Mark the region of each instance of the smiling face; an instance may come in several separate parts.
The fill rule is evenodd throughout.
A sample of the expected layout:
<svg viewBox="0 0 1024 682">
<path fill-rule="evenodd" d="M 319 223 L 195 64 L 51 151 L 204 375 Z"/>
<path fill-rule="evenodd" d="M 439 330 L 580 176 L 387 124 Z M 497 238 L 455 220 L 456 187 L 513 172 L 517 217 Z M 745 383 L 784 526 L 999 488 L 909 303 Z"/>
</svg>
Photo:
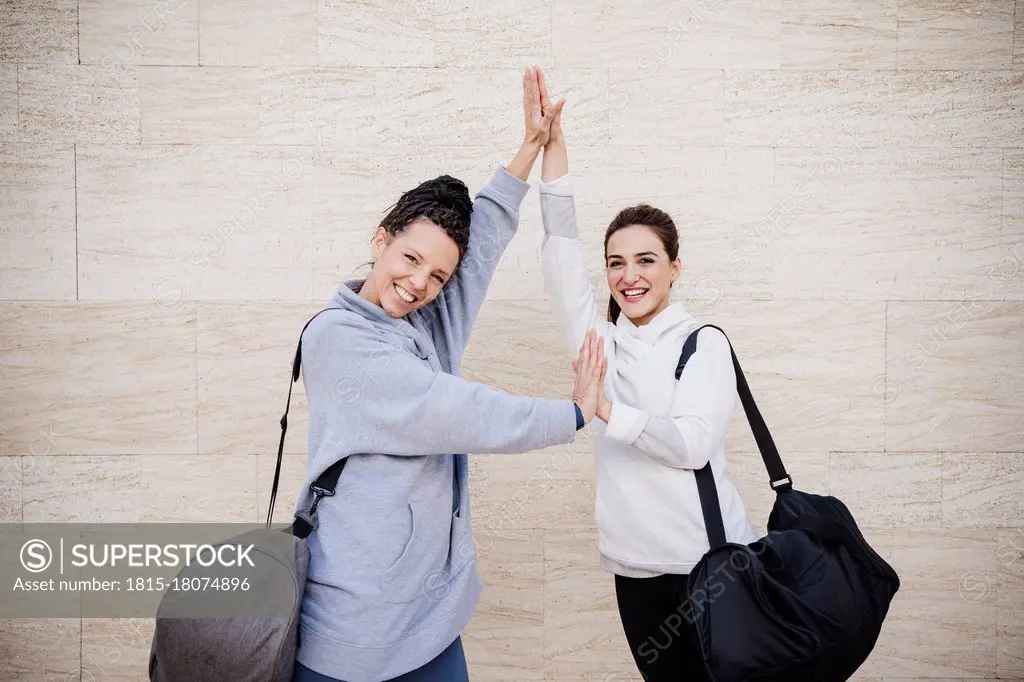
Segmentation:
<svg viewBox="0 0 1024 682">
<path fill-rule="evenodd" d="M 629 225 L 613 232 L 608 239 L 606 249 L 606 276 L 611 295 L 626 316 L 637 326 L 643 325 L 669 305 L 670 286 L 680 272 L 680 262 L 678 258 L 671 260 L 661 239 L 652 229 L 643 225 Z"/>
<path fill-rule="evenodd" d="M 459 260 L 459 249 L 455 241 L 440 227 L 428 219 L 421 218 L 412 222 L 396 235 L 390 237 L 383 227 L 378 228 L 372 242 L 374 265 L 359 293 L 365 299 L 383 308 L 391 317 L 401 318 L 435 299 L 456 270 Z"/>
</svg>

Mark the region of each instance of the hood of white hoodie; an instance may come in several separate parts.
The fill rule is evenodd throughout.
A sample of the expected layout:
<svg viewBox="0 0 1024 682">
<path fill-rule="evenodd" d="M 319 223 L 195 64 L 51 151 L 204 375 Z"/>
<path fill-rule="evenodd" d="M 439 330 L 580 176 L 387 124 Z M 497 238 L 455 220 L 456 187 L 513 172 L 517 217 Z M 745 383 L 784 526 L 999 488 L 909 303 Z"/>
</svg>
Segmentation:
<svg viewBox="0 0 1024 682">
<path fill-rule="evenodd" d="M 652 350 L 664 342 L 676 342 L 681 336 L 685 336 L 696 324 L 696 318 L 689 313 L 680 302 L 672 302 L 645 325 L 638 327 L 624 315 L 620 315 L 612 331 L 615 343 L 616 371 L 625 372 L 648 356 Z"/>
</svg>

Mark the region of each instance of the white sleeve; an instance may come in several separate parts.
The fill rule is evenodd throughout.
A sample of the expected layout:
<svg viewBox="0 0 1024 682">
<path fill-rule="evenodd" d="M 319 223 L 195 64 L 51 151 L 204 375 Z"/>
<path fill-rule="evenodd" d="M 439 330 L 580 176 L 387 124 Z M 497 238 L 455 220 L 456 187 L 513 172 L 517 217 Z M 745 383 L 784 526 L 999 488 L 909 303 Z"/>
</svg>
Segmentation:
<svg viewBox="0 0 1024 682">
<path fill-rule="evenodd" d="M 541 261 L 546 291 L 570 352 L 577 354 L 588 330 L 592 328 L 604 335 L 608 326 L 607 320 L 599 313 L 588 274 L 583 248 L 578 236 L 573 190 L 570 177 L 566 174 L 554 181 L 540 184 L 539 190 L 544 231 L 541 253 Z"/>
<path fill-rule="evenodd" d="M 700 469 L 710 460 L 712 447 L 723 438 L 733 414 L 736 398 L 736 380 L 729 340 L 717 330 L 705 329 L 699 333 L 696 351 L 689 359 L 677 383 L 671 415 L 655 417 L 648 412 L 614 401 L 605 436 L 636 447 L 658 461 L 673 468 Z"/>
</svg>

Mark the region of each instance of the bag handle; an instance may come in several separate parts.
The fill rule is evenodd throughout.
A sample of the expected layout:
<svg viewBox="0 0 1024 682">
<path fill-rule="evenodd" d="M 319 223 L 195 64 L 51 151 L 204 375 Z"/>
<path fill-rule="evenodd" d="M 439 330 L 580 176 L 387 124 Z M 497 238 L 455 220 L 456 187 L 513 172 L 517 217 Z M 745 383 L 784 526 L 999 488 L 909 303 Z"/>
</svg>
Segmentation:
<svg viewBox="0 0 1024 682">
<path fill-rule="evenodd" d="M 347 461 L 347 457 L 334 463 L 309 486 L 315 497 L 309 511 L 296 513 L 289 532 L 300 538 L 306 538 L 316 526 L 313 516 L 321 499 L 327 496 L 333 496 L 342 471 Z M 307 321 L 300 333 L 293 362 L 285 411 L 280 421 L 281 432 L 266 525 L 268 530 L 271 525 L 283 458 L 283 449 L 288 422 L 287 417 L 290 407 L 293 386 L 300 376 L 302 343 L 302 335 L 313 320 L 327 310 L 336 310 L 341 308 L 325 308 L 314 315 Z"/>
<path fill-rule="evenodd" d="M 705 328 L 712 328 L 720 331 L 729 343 L 732 360 L 736 377 L 737 391 L 769 477 L 771 487 L 777 492 L 792 489 L 792 480 L 785 468 L 773 439 L 757 406 L 731 343 L 723 330 L 715 325 L 705 324 L 693 331 L 685 341 L 675 373 L 676 381 L 680 377 L 686 363 L 696 350 L 698 332 Z M 711 549 L 726 544 L 726 534 L 713 473 L 709 462 L 694 472 Z"/>
</svg>

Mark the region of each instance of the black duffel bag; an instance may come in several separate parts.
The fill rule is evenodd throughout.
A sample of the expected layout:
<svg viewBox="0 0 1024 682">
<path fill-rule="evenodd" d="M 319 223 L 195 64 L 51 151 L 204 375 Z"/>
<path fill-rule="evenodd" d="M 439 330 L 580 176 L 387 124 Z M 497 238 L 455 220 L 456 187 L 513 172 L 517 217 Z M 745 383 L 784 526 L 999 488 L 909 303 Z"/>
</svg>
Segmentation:
<svg viewBox="0 0 1024 682">
<path fill-rule="evenodd" d="M 708 677 L 715 682 L 837 682 L 848 680 L 871 654 L 892 600 L 900 585 L 898 574 L 868 545 L 848 508 L 835 497 L 796 490 L 754 400 L 733 349 L 732 356 L 739 396 L 777 497 L 767 523 L 768 535 L 748 545 L 727 542 L 713 473 L 709 463 L 695 473 L 710 548 L 690 573 L 685 594 L 680 594 L 680 612 L 696 628 Z M 675 374 L 678 380 L 688 359 L 696 349 L 697 329 L 686 340 Z"/>
</svg>

